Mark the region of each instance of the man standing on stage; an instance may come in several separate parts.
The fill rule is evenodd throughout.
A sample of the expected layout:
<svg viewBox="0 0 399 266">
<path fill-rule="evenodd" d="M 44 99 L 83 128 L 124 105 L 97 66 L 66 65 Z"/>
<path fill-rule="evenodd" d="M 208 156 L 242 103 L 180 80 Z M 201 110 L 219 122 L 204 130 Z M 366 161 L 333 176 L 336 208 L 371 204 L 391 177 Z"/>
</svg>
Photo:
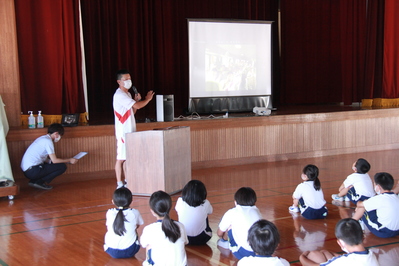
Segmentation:
<svg viewBox="0 0 399 266">
<path fill-rule="evenodd" d="M 113 106 L 115 118 L 115 133 L 117 141 L 117 155 L 115 169 L 118 189 L 126 184 L 122 180 L 123 163 L 126 161 L 125 133 L 136 132 L 136 123 L 134 115 L 138 109 L 145 107 L 153 98 L 154 92 L 149 90 L 144 100 L 141 99 L 141 95 L 139 93 L 135 93 L 133 99 L 128 90 L 132 87 L 132 83 L 130 73 L 126 70 L 118 70 L 116 77 L 119 87 L 116 91 L 113 98 Z"/>
</svg>

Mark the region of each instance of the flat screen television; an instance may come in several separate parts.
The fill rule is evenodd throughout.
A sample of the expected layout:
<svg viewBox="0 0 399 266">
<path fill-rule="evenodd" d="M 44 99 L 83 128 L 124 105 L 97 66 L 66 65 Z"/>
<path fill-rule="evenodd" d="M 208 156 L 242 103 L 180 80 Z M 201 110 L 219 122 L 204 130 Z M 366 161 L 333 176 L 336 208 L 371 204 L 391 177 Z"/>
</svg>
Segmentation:
<svg viewBox="0 0 399 266">
<path fill-rule="evenodd" d="M 243 112 L 252 111 L 253 107 L 264 107 L 271 108 L 272 80 L 272 36 L 271 21 L 237 20 L 193 19 L 188 19 L 189 39 L 189 112 L 207 113 L 230 112 Z"/>
</svg>

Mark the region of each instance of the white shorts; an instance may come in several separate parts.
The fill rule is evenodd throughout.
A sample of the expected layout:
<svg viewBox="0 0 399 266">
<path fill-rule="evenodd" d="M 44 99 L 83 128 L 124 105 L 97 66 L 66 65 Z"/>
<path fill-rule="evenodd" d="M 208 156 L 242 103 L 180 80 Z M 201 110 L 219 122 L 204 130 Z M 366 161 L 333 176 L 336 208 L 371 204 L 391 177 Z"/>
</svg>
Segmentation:
<svg viewBox="0 0 399 266">
<path fill-rule="evenodd" d="M 120 160 L 126 160 L 126 146 L 124 142 L 120 139 L 118 140 L 117 141 L 117 158 L 115 159 Z"/>
</svg>

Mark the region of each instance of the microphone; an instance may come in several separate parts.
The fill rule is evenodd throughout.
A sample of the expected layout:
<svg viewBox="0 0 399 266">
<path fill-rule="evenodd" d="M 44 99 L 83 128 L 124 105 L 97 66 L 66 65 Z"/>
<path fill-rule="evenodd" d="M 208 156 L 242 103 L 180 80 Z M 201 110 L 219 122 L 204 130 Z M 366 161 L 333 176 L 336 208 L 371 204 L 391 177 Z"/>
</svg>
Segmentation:
<svg viewBox="0 0 399 266">
<path fill-rule="evenodd" d="M 139 94 L 138 93 L 137 89 L 134 85 L 132 88 L 132 89 L 135 95 Z"/>
</svg>

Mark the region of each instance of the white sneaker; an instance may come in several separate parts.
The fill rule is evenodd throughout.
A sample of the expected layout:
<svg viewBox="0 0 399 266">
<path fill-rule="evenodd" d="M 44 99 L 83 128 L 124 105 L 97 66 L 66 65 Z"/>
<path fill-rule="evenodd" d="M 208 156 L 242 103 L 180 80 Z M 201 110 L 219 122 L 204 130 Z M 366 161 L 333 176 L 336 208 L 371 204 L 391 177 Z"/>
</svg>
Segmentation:
<svg viewBox="0 0 399 266">
<path fill-rule="evenodd" d="M 124 183 L 122 181 L 118 181 L 117 184 L 116 190 L 117 189 L 118 189 L 124 186 Z"/>
<path fill-rule="evenodd" d="M 345 202 L 350 202 L 351 201 L 348 196 L 345 196 L 344 199 Z"/>
<path fill-rule="evenodd" d="M 289 212 L 292 216 L 294 219 L 295 219 L 301 216 L 302 215 L 298 212 L 293 212 L 289 211 Z"/>
<path fill-rule="evenodd" d="M 339 195 L 337 194 L 332 194 L 332 199 L 335 200 L 340 201 L 344 201 L 344 197 L 337 196 Z"/>
<path fill-rule="evenodd" d="M 230 248 L 230 244 L 228 240 L 220 239 L 217 241 L 217 246 L 222 247 L 220 248 L 228 249 Z"/>
<path fill-rule="evenodd" d="M 290 206 L 289 209 L 290 212 L 300 212 L 299 208 L 294 206 Z"/>
</svg>

